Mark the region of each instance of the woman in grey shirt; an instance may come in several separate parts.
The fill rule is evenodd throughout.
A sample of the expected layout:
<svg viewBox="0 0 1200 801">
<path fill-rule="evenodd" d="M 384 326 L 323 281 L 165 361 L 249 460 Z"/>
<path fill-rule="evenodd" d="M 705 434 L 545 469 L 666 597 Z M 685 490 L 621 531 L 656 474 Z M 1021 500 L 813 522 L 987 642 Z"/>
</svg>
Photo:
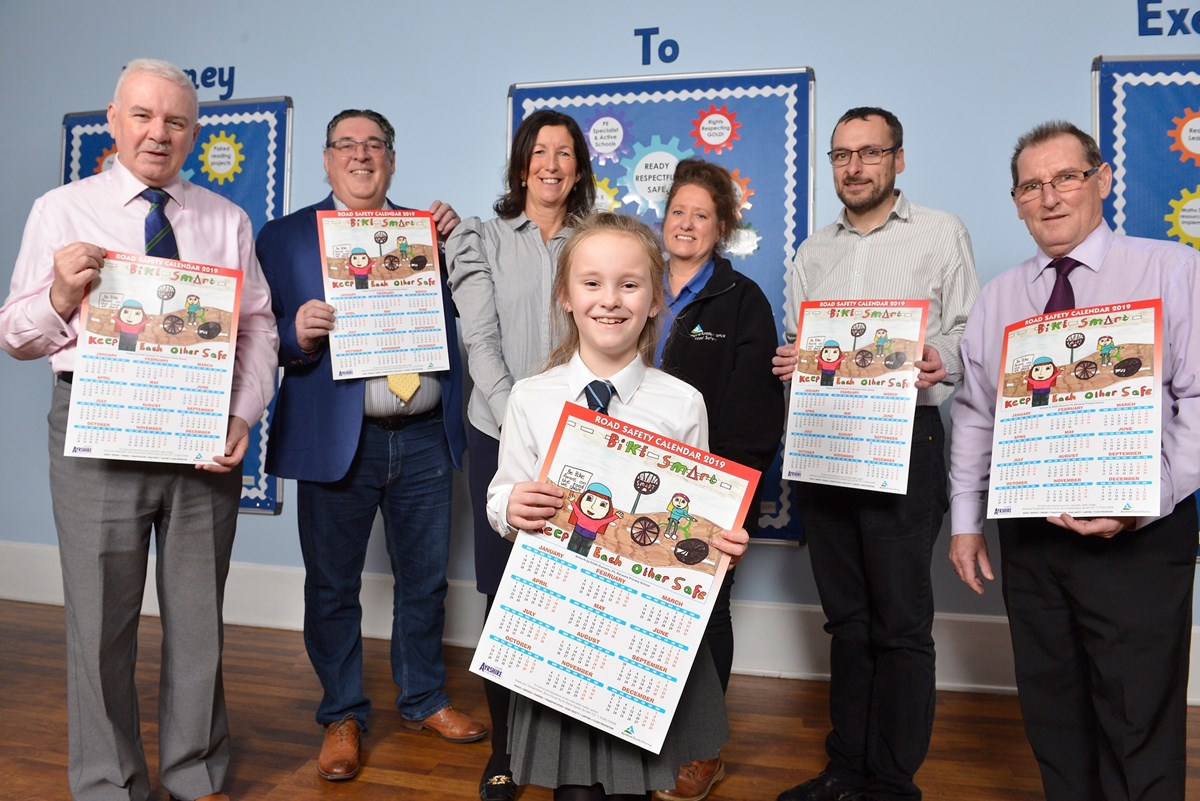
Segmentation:
<svg viewBox="0 0 1200 801">
<path fill-rule="evenodd" d="M 486 490 L 497 469 L 499 431 L 513 383 L 541 371 L 550 350 L 549 315 L 553 274 L 560 250 L 570 234 L 569 221 L 592 210 L 595 186 L 586 142 L 578 125 L 569 115 L 542 109 L 526 118 L 515 133 L 506 174 L 507 191 L 492 207 L 498 216 L 483 223 L 477 216 L 460 222 L 446 244 L 449 280 L 467 353 L 468 368 L 474 387 L 468 403 L 469 485 L 474 516 L 477 590 L 486 595 L 489 612 L 512 545 L 490 527 L 486 513 Z M 516 797 L 507 750 L 509 690 L 490 682 L 484 682 L 492 724 L 492 753 L 479 787 L 482 801 L 511 801 Z"/>
</svg>

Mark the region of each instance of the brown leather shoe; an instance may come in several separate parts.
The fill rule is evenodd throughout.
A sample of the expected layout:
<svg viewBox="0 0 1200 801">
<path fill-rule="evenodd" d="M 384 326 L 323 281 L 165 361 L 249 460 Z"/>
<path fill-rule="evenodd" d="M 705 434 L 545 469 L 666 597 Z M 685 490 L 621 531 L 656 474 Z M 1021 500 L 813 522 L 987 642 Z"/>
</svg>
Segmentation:
<svg viewBox="0 0 1200 801">
<path fill-rule="evenodd" d="M 725 778 L 725 767 L 722 760 L 718 757 L 710 760 L 694 760 L 680 767 L 675 786 L 672 790 L 659 790 L 655 792 L 655 798 L 661 801 L 700 801 L 707 797 L 713 786 Z"/>
<path fill-rule="evenodd" d="M 478 741 L 488 735 L 488 728 L 483 724 L 448 706 L 420 721 L 401 718 L 402 725 L 408 729 L 416 731 L 430 729 L 449 742 L 462 743 Z"/>
<path fill-rule="evenodd" d="M 343 719 L 327 725 L 318 760 L 318 773 L 325 779 L 331 781 L 340 781 L 353 779 L 360 770 L 360 728 L 358 722 L 349 716 Z"/>
</svg>

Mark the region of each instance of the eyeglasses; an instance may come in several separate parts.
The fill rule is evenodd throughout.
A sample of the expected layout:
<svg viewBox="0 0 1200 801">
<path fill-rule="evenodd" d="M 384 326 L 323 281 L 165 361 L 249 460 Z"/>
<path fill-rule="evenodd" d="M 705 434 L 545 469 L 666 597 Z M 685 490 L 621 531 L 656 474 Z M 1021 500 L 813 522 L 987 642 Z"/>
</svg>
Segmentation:
<svg viewBox="0 0 1200 801">
<path fill-rule="evenodd" d="M 893 153 L 898 149 L 894 147 L 884 148 L 872 147 L 857 149 L 838 149 L 829 151 L 827 155 L 832 165 L 842 167 L 850 163 L 852 155 L 858 154 L 861 163 L 865 165 L 875 165 L 881 163 L 885 154 Z"/>
<path fill-rule="evenodd" d="M 1082 188 L 1086 179 L 1095 174 L 1101 168 L 1097 166 L 1086 171 L 1076 170 L 1061 174 L 1048 181 L 1034 181 L 1016 186 L 1009 192 L 1019 203 L 1029 203 L 1042 198 L 1042 191 L 1045 186 L 1050 186 L 1059 194 L 1067 194 L 1077 191 Z"/>
<path fill-rule="evenodd" d="M 377 156 L 392 149 L 391 143 L 376 137 L 369 137 L 363 141 L 359 141 L 346 137 L 326 144 L 330 148 L 345 156 L 355 155 L 360 147 L 365 147 L 369 155 Z"/>
</svg>

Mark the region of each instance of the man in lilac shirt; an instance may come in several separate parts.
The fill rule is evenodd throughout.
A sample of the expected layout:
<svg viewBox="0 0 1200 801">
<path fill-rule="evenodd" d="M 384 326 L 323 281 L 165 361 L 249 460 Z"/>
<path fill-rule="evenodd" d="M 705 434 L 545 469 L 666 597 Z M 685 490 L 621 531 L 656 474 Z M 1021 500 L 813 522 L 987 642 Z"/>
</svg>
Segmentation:
<svg viewBox="0 0 1200 801">
<path fill-rule="evenodd" d="M 50 478 L 64 583 L 68 670 L 69 784 L 75 800 L 150 798 L 150 782 L 141 740 L 134 675 L 138 623 L 152 528 L 156 545 L 156 578 L 163 633 L 159 721 L 159 772 L 164 786 L 175 799 L 228 800 L 221 791 L 229 760 L 229 737 L 221 679 L 221 609 L 240 497 L 240 465 L 250 432 L 274 392 L 277 338 L 267 287 L 254 254 L 252 229 L 247 215 L 229 201 L 178 177 L 199 130 L 196 91 L 183 71 L 165 62 L 139 59 L 126 66 L 107 111 L 118 153 L 111 170 L 47 192 L 33 204 L 14 269 L 8 298 L 0 310 L 0 346 L 19 360 L 47 356 L 56 377 L 50 414 Z M 195 466 L 67 457 L 62 454 L 81 321 L 78 309 L 108 250 L 142 254 L 146 248 L 147 188 L 162 189 L 168 196 L 164 204 L 182 259 L 244 272 L 225 453 L 212 463 Z"/>
<path fill-rule="evenodd" d="M 1027 735 L 1039 764 L 1047 801 L 1091 799 L 1183 799 L 1186 749 L 1186 691 L 1198 514 L 1191 496 L 1200 484 L 1200 329 L 1193 320 L 1200 303 L 1200 255 L 1180 244 L 1115 235 L 1103 220 L 1103 203 L 1113 178 L 1093 139 L 1070 123 L 1054 122 L 1036 127 L 1018 141 L 1011 163 L 1016 208 L 1038 247 L 1034 256 L 985 285 L 971 314 L 961 346 L 966 378 L 954 402 L 951 459 L 952 562 L 961 580 L 978 594 L 994 576 L 982 531 L 1003 335 L 1006 325 L 1043 313 L 1057 278 L 1050 261 L 1067 255 L 1080 263 L 1068 274 L 1076 308 L 1162 298 L 1162 433 L 1160 514 L 1149 518 L 1051 516 L 1044 519 L 999 520 L 1003 593 L 1009 615 L 1018 689 Z"/>
</svg>

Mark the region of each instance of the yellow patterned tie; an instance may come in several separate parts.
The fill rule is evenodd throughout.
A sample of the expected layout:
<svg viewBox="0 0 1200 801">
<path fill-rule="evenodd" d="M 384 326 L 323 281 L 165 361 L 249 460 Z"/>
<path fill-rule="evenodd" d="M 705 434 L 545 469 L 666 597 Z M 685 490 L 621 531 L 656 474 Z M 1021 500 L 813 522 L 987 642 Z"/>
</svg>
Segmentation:
<svg viewBox="0 0 1200 801">
<path fill-rule="evenodd" d="M 407 402 L 411 399 L 418 389 L 420 384 L 420 376 L 416 373 L 401 373 L 397 374 L 390 374 L 386 377 L 389 390 L 403 401 Z"/>
</svg>

